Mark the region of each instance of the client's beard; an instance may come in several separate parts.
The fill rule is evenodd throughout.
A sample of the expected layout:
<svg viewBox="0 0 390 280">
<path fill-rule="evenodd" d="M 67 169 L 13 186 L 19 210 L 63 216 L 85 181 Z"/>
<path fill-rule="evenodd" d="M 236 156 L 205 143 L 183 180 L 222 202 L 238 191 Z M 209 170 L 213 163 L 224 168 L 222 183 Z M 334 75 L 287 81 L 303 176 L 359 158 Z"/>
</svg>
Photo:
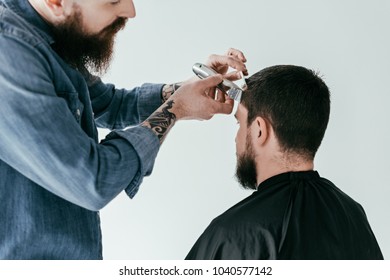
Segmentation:
<svg viewBox="0 0 390 280">
<path fill-rule="evenodd" d="M 97 74 L 104 74 L 108 69 L 113 56 L 114 43 L 116 33 L 125 27 L 127 20 L 126 18 L 119 18 L 100 32 L 96 34 L 91 34 L 84 31 L 82 17 L 80 10 L 75 6 L 75 12 L 63 23 L 54 26 L 53 31 L 55 42 L 53 49 L 70 65 L 80 71 L 86 69 Z"/>
<path fill-rule="evenodd" d="M 257 189 L 257 173 L 255 159 L 254 161 L 253 148 L 250 139 L 250 133 L 248 133 L 246 141 L 246 150 L 242 155 L 238 155 L 237 158 L 236 177 L 238 181 L 244 188 L 249 189 L 253 189 L 253 190 Z"/>
</svg>

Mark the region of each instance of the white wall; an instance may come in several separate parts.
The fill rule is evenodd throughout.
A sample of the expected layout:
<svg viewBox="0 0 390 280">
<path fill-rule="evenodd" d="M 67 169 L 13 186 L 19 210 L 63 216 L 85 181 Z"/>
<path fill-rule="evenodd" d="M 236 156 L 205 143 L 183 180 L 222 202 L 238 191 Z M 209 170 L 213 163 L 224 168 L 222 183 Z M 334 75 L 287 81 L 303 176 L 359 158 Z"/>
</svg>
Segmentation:
<svg viewBox="0 0 390 280">
<path fill-rule="evenodd" d="M 118 37 L 116 57 L 110 71 L 103 79 L 107 82 L 113 82 L 119 87 L 133 87 L 145 82 L 174 82 L 184 80 L 192 75 L 191 67 L 196 62 L 204 62 L 210 53 L 223 53 L 231 46 L 244 51 L 248 59 L 247 67 L 252 74 L 267 66 L 278 64 L 290 64 L 301 65 L 321 72 L 332 93 L 332 106 L 330 123 L 322 145 L 316 159 L 316 169 L 363 206 L 385 257 L 390 258 L 390 195 L 389 184 L 390 128 L 389 51 L 390 1 L 341 1 L 337 0 L 317 1 L 308 0 L 286 1 L 244 0 L 194 0 L 136 0 L 137 17 L 129 22 L 127 28 Z M 218 116 L 208 122 L 182 121 L 175 126 L 161 148 L 152 176 L 145 179 L 138 195 L 132 201 L 122 194 L 101 212 L 102 222 L 104 254 L 105 259 L 183 259 L 197 238 L 213 218 L 250 193 L 241 189 L 233 177 L 235 168 L 235 148 L 234 139 L 237 127 L 232 116 Z M 101 138 L 107 132 L 101 131 Z"/>
</svg>

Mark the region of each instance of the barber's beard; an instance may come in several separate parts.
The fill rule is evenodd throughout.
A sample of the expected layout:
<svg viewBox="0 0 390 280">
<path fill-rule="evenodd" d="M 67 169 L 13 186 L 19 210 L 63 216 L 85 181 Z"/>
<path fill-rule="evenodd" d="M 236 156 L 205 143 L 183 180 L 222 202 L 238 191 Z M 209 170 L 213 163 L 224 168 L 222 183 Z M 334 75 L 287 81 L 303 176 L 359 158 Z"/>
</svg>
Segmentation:
<svg viewBox="0 0 390 280">
<path fill-rule="evenodd" d="M 238 181 L 244 188 L 249 189 L 253 189 L 253 190 L 257 189 L 257 176 L 256 163 L 254 158 L 253 147 L 251 141 L 250 133 L 247 134 L 246 141 L 246 149 L 241 155 L 237 155 L 236 177 Z"/>
<path fill-rule="evenodd" d="M 111 62 L 113 55 L 115 36 L 120 30 L 124 28 L 127 21 L 127 18 L 119 18 L 112 24 L 96 34 L 91 34 L 86 32 L 83 26 L 82 16 L 80 11 L 76 7 L 74 13 L 63 23 L 56 25 L 53 29 L 55 43 L 53 47 L 56 52 L 70 65 L 76 69 L 81 71 L 86 69 L 93 73 L 102 75 L 107 71 Z"/>
</svg>

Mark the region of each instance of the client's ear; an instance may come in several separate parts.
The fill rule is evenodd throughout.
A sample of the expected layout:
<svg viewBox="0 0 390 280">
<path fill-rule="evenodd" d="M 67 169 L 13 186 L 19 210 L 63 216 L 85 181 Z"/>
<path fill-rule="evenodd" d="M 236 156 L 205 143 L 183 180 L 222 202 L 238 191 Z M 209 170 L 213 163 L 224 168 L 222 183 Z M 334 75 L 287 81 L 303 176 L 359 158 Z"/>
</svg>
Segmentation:
<svg viewBox="0 0 390 280">
<path fill-rule="evenodd" d="M 64 0 L 44 0 L 47 7 L 52 13 L 55 17 L 60 17 L 64 15 Z"/>
<path fill-rule="evenodd" d="M 264 145 L 267 141 L 269 137 L 270 133 L 270 127 L 268 123 L 265 119 L 261 117 L 257 117 L 253 122 L 252 127 L 252 137 L 255 143 L 260 146 Z"/>
</svg>

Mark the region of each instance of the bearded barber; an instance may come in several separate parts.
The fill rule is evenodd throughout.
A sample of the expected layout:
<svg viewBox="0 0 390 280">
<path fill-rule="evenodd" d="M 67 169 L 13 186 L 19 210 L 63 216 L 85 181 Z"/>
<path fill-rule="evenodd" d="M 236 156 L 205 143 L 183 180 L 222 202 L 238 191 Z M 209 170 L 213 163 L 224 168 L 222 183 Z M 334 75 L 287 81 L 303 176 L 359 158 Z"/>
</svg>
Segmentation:
<svg viewBox="0 0 390 280">
<path fill-rule="evenodd" d="M 110 84 L 104 84 L 98 77 L 89 73 L 104 74 L 111 60 L 116 33 L 125 26 L 127 19 L 136 16 L 132 0 L 0 0 L 0 203 L 0 259 L 102 259 L 102 243 L 98 211 L 124 190 L 132 198 L 137 192 L 144 176 L 150 175 L 160 146 L 169 131 L 177 121 L 184 119 L 208 119 L 217 113 L 230 114 L 233 107 L 232 100 L 221 98 L 216 100 L 205 93 L 212 92 L 222 80 L 222 74 L 202 80 L 192 80 L 174 85 L 146 84 L 131 90 L 119 89 Z M 231 48 L 226 55 L 211 55 L 207 64 L 225 75 L 229 66 L 246 73 L 245 56 L 239 51 Z M 113 130 L 102 142 L 98 143 L 97 126 Z"/>
</svg>

